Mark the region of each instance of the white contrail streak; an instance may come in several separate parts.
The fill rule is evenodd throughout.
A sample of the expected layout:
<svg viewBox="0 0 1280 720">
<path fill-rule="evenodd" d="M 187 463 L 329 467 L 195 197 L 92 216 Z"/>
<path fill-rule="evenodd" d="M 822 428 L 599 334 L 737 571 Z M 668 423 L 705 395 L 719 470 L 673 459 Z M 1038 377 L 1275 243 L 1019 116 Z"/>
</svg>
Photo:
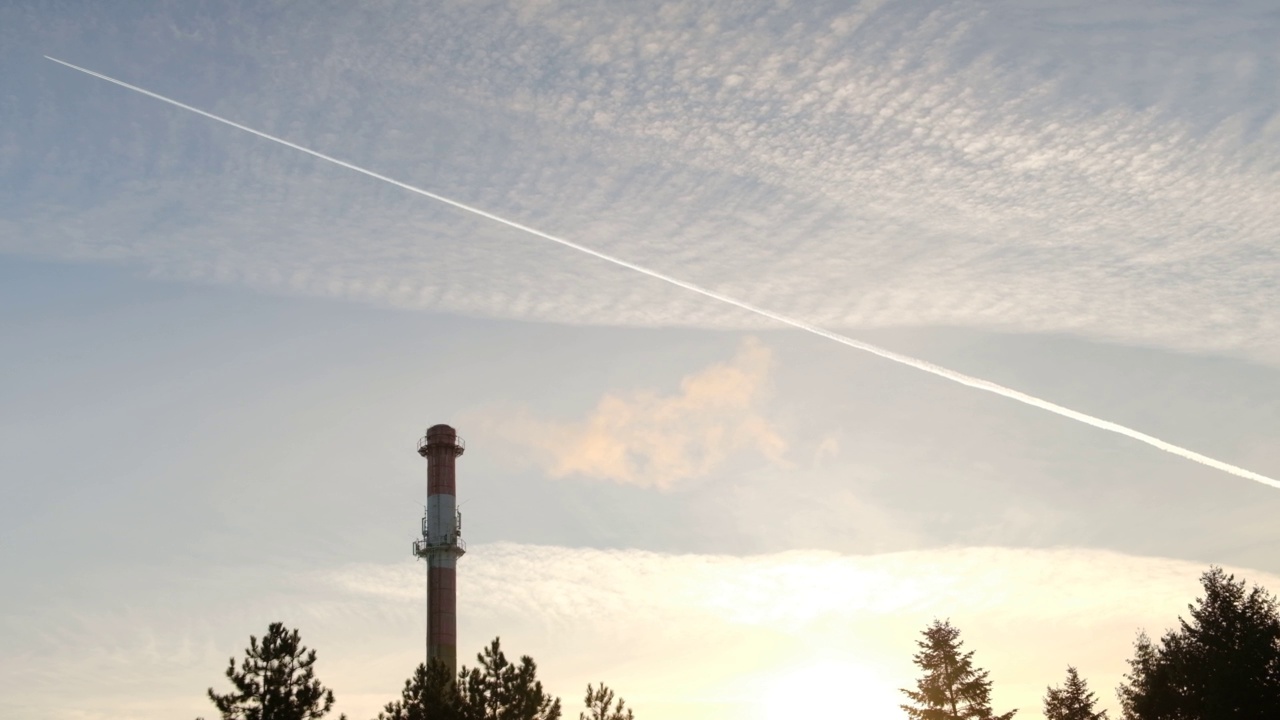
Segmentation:
<svg viewBox="0 0 1280 720">
<path fill-rule="evenodd" d="M 431 192 L 241 124 L 133 85 L 46 55 L 48 60 L 254 135 L 462 210 L 564 246 L 704 296 L 842 344 L 970 387 L 989 392 L 1144 443 L 1161 450 L 1230 474 L 1280 489 L 1280 481 L 1207 456 L 1122 425 L 1083 413 L 992 382 L 953 371 L 926 361 L 881 348 L 772 311 L 593 249 Z"/>
</svg>

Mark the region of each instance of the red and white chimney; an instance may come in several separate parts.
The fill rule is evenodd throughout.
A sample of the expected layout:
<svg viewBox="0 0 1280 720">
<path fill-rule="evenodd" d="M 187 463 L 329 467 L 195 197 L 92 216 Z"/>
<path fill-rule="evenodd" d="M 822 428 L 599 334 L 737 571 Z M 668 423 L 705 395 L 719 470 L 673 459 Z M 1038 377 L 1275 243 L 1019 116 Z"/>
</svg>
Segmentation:
<svg viewBox="0 0 1280 720">
<path fill-rule="evenodd" d="M 465 445 L 454 429 L 448 425 L 440 424 L 430 427 L 418 445 L 418 453 L 427 459 L 427 508 L 422 523 L 422 538 L 413 543 L 413 554 L 427 561 L 427 660 L 439 659 L 452 673 L 456 673 L 457 650 L 456 629 L 456 560 L 465 553 L 465 544 L 460 536 L 461 523 L 456 500 L 455 460 L 464 453 Z"/>
</svg>

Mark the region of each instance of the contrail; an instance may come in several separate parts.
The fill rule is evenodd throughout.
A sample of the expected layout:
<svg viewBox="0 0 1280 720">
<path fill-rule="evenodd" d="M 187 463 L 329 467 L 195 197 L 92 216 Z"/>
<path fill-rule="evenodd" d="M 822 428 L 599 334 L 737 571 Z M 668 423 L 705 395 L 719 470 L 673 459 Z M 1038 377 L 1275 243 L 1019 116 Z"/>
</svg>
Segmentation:
<svg viewBox="0 0 1280 720">
<path fill-rule="evenodd" d="M 345 161 L 110 77 L 46 55 L 45 59 L 265 139 L 473 214 L 567 247 L 701 295 L 836 342 L 974 388 L 992 393 L 1147 444 L 1158 449 L 1230 474 L 1280 489 L 1280 481 L 1204 455 L 1120 424 L 1102 419 L 995 383 L 951 370 L 923 360 L 898 353 L 845 336 L 798 319 L 792 318 L 556 236 L 414 186 Z"/>
</svg>

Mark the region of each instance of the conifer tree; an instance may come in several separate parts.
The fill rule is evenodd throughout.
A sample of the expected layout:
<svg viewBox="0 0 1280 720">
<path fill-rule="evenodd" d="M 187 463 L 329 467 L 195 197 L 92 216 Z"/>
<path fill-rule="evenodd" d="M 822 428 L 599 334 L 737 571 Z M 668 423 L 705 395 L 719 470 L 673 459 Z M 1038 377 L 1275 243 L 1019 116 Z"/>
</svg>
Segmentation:
<svg viewBox="0 0 1280 720">
<path fill-rule="evenodd" d="M 536 665 L 530 657 L 522 656 L 518 665 L 508 661 L 501 649 L 498 637 L 477 656 L 479 667 L 472 669 L 463 667 L 459 674 L 458 685 L 462 720 L 559 720 L 561 713 L 560 700 L 544 692 L 540 681 L 536 680 Z"/>
<path fill-rule="evenodd" d="M 386 705 L 376 720 L 461 720 L 460 699 L 450 671 L 439 659 L 432 659 L 429 664 L 419 664 L 411 678 L 406 680 L 401 699 Z"/>
<path fill-rule="evenodd" d="M 625 707 L 625 701 L 617 697 L 617 706 L 613 705 L 615 698 L 614 691 L 601 683 L 596 690 L 590 683 L 587 687 L 584 703 L 588 710 L 580 714 L 579 720 L 635 720 L 632 710 Z"/>
<path fill-rule="evenodd" d="M 993 714 L 990 704 L 990 683 L 987 671 L 974 668 L 972 660 L 973 651 L 962 653 L 958 630 L 947 621 L 935 621 L 922 632 L 924 638 L 917 643 L 921 651 L 914 656 L 914 662 L 923 672 L 915 690 L 901 689 L 914 704 L 901 706 L 913 720 L 1009 720 L 1015 714 L 1016 710 L 998 716 Z"/>
<path fill-rule="evenodd" d="M 1059 688 L 1049 687 L 1044 698 L 1044 713 L 1046 720 L 1107 720 L 1106 710 L 1095 711 L 1096 696 L 1088 689 L 1087 684 L 1079 675 L 1075 667 L 1068 665 L 1066 682 Z"/>
<path fill-rule="evenodd" d="M 318 720 L 330 711 L 334 702 L 334 694 L 316 679 L 313 668 L 317 652 L 302 647 L 298 630 L 288 631 L 281 622 L 273 622 L 260 642 L 252 635 L 245 657 L 237 671 L 235 657 L 231 658 L 225 674 L 235 688 L 231 693 L 219 694 L 209 687 L 208 696 L 218 710 L 223 720 Z"/>
<path fill-rule="evenodd" d="M 1201 576 L 1205 596 L 1189 606 L 1190 619 L 1179 618 L 1179 628 L 1166 633 L 1159 643 L 1153 643 L 1145 633 L 1139 633 L 1126 682 L 1117 688 L 1125 720 L 1180 720 L 1184 718 L 1230 718 L 1234 720 L 1273 720 L 1280 717 L 1280 614 L 1276 599 L 1260 586 L 1246 591 L 1244 579 L 1239 581 L 1216 566 Z"/>
</svg>

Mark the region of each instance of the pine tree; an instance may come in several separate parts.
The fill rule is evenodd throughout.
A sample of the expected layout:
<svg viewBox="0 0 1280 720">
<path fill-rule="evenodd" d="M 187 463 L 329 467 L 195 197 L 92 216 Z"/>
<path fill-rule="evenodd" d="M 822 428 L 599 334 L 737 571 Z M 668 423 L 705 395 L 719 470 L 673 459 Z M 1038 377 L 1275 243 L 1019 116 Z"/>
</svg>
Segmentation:
<svg viewBox="0 0 1280 720">
<path fill-rule="evenodd" d="M 434 659 L 428 664 L 419 664 L 411 678 L 406 680 L 401 699 L 388 704 L 378 716 L 378 720 L 461 720 L 460 699 L 450 671 L 440 660 Z"/>
<path fill-rule="evenodd" d="M 518 665 L 509 662 L 501 650 L 499 638 L 495 638 L 477 657 L 480 666 L 474 669 L 462 668 L 458 680 L 462 720 L 559 720 L 561 713 L 560 700 L 544 692 L 540 681 L 536 680 L 536 665 L 530 657 L 522 656 Z"/>
<path fill-rule="evenodd" d="M 1087 684 L 1079 675 L 1075 667 L 1068 666 L 1066 682 L 1061 688 L 1048 687 L 1044 701 L 1044 713 L 1046 720 L 1106 720 L 1107 715 L 1105 710 L 1095 712 L 1094 708 L 1096 701 L 1094 693 L 1088 689 Z"/>
<path fill-rule="evenodd" d="M 1129 660 L 1130 672 L 1125 676 L 1128 683 L 1117 688 L 1117 694 L 1121 704 L 1122 716 L 1125 720 L 1140 720 L 1177 717 L 1174 708 L 1178 699 L 1171 690 L 1167 664 L 1163 660 L 1161 652 L 1145 632 L 1140 631 L 1135 642 L 1134 657 Z"/>
<path fill-rule="evenodd" d="M 1179 618 L 1179 629 L 1167 632 L 1157 645 L 1140 632 L 1125 683 L 1117 688 L 1125 720 L 1180 720 L 1184 718 L 1230 718 L 1234 720 L 1273 720 L 1280 717 L 1280 615 L 1275 598 L 1258 586 L 1246 591 L 1244 579 L 1239 581 L 1215 566 L 1201 576 L 1205 596 L 1189 606 L 1190 620 Z"/>
<path fill-rule="evenodd" d="M 947 621 L 935 621 L 922 632 L 924 639 L 916 642 L 921 650 L 914 657 L 915 664 L 925 673 L 917 682 L 917 690 L 901 690 L 914 704 L 901 706 L 913 720 L 1009 720 L 1015 714 L 1016 710 L 998 716 L 993 714 L 990 705 L 990 683 L 987 671 L 973 668 L 972 660 L 973 652 L 962 653 L 958 630 Z"/>
<path fill-rule="evenodd" d="M 208 696 L 225 720 L 317 720 L 329 712 L 334 702 L 333 691 L 325 688 L 314 675 L 315 651 L 303 647 L 297 630 L 288 631 L 281 622 L 271 623 L 261 643 L 253 635 L 239 670 L 233 656 L 225 673 L 236 690 L 221 695 L 209 687 Z"/>
<path fill-rule="evenodd" d="M 616 696 L 613 690 L 601 683 L 598 689 L 594 689 L 592 685 L 588 684 L 584 703 L 587 708 L 586 712 L 580 713 L 580 720 L 635 720 L 632 710 L 625 707 L 625 701 L 617 697 L 617 707 L 612 706 Z"/>
</svg>

